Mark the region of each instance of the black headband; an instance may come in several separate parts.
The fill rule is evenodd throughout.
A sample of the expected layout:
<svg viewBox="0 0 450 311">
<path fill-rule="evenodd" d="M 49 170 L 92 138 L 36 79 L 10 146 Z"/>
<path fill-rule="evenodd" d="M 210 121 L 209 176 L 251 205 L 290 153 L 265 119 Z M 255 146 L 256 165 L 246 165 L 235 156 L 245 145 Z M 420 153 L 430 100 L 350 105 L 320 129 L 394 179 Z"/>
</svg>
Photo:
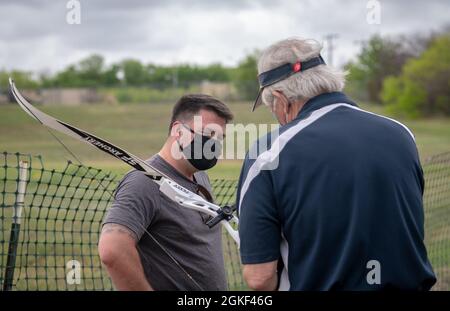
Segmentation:
<svg viewBox="0 0 450 311">
<path fill-rule="evenodd" d="M 291 63 L 287 63 L 278 67 L 262 73 L 258 77 L 260 87 L 265 87 L 272 84 L 285 79 L 291 75 L 311 68 L 326 63 L 320 55 L 319 56 L 311 59 L 307 61 L 301 62 L 299 61 L 293 64 Z"/>
<path fill-rule="evenodd" d="M 252 111 L 261 104 L 261 94 L 264 88 L 265 87 L 276 83 L 287 78 L 292 75 L 296 73 L 304 71 L 311 68 L 319 65 L 326 64 L 321 55 L 304 62 L 298 61 L 295 63 L 288 63 L 262 73 L 258 75 L 258 79 L 260 88 L 257 98 L 253 105 Z"/>
</svg>

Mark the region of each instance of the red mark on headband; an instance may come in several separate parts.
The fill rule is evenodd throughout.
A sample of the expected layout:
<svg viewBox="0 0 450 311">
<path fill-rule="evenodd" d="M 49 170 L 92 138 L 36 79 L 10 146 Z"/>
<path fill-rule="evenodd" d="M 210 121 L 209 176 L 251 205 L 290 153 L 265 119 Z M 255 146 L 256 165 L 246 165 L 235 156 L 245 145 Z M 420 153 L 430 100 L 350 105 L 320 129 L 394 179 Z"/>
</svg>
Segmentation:
<svg viewBox="0 0 450 311">
<path fill-rule="evenodd" d="M 299 72 L 301 69 L 301 64 L 302 63 L 298 62 L 294 64 L 293 67 L 293 72 Z"/>
</svg>

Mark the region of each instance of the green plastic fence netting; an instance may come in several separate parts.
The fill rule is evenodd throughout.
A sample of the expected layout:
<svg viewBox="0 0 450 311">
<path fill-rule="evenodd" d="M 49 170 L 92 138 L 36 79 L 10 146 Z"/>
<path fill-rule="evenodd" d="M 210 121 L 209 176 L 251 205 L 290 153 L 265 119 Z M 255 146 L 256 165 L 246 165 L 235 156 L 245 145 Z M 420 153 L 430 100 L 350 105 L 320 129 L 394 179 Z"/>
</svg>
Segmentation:
<svg viewBox="0 0 450 311">
<path fill-rule="evenodd" d="M 429 158 L 423 166 L 425 179 L 424 205 L 425 215 L 425 243 L 427 247 L 428 255 L 430 259 L 438 280 L 432 290 L 450 290 L 450 152 Z"/>
<path fill-rule="evenodd" d="M 68 162 L 65 167 L 57 170 L 44 167 L 41 157 L 15 153 L 3 152 L 0 161 L 0 290 L 10 282 L 12 290 L 113 290 L 113 285 L 102 267 L 98 256 L 97 247 L 101 222 L 110 202 L 118 177 L 94 168 L 78 165 Z M 424 197 L 426 242 L 429 255 L 438 278 L 438 282 L 433 289 L 450 290 L 450 152 L 430 159 L 423 164 L 426 182 L 426 189 Z M 230 289 L 246 289 L 242 277 L 238 250 L 233 240 L 224 232 L 223 239 L 224 254 Z M 25 198 L 21 217 L 20 234 L 17 241 L 11 241 L 11 229 L 20 180 L 19 175 L 19 164 L 22 160 L 28 162 Z M 217 203 L 221 205 L 233 203 L 237 181 L 232 180 L 212 180 L 213 189 Z M 68 279 L 68 271 L 73 268 L 73 259 L 81 266 L 81 283 Z M 12 244 L 17 244 L 17 256 L 13 265 L 8 266 L 8 249 Z M 13 280 L 7 280 L 6 271 L 14 272 Z"/>
<path fill-rule="evenodd" d="M 113 285 L 102 267 L 97 252 L 97 245 L 101 228 L 101 222 L 111 200 L 115 188 L 120 178 L 95 168 L 78 165 L 68 162 L 65 167 L 57 170 L 45 168 L 40 156 L 3 152 L 0 161 L 0 288 L 3 289 L 7 280 L 5 276 L 6 270 L 14 270 L 12 289 L 19 290 L 113 290 Z M 223 242 L 229 287 L 231 289 L 240 289 L 244 288 L 238 251 L 235 243 L 224 231 Z M 22 211 L 19 241 L 11 241 L 10 235 L 19 181 L 19 164 L 23 160 L 29 165 L 26 183 L 25 203 Z M 221 205 L 233 203 L 236 185 L 236 181 L 220 180 L 213 180 L 212 185 L 217 203 Z M 73 259 L 81 266 L 81 280 L 79 284 L 67 279 L 69 270 L 73 267 Z M 17 243 L 17 256 L 13 268 L 7 265 L 8 249 L 13 243 Z"/>
</svg>

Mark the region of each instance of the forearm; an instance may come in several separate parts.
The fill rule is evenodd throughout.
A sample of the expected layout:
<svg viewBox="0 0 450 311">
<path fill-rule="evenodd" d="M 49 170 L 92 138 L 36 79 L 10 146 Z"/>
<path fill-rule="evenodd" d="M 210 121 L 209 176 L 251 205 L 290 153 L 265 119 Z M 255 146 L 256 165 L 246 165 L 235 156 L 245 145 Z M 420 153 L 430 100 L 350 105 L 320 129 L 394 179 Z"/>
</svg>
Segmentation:
<svg viewBox="0 0 450 311">
<path fill-rule="evenodd" d="M 137 251 L 138 250 L 134 249 L 134 253 L 132 249 L 124 252 L 115 260 L 109 264 L 105 265 L 109 275 L 111 278 L 115 288 L 120 291 L 149 291 L 153 290 L 153 289 L 147 280 Z"/>
<path fill-rule="evenodd" d="M 138 251 L 136 247 L 137 243 L 137 236 L 127 228 L 117 224 L 110 223 L 104 225 L 101 233 L 99 244 L 99 254 L 102 262 L 109 274 L 116 289 L 123 291 L 142 291 L 153 290 L 146 278 L 145 274 Z"/>
<path fill-rule="evenodd" d="M 273 291 L 277 290 L 278 278 L 276 274 L 274 274 L 271 278 L 267 280 L 263 283 L 260 284 L 262 285 L 258 288 L 253 288 L 254 290 L 263 291 Z"/>
<path fill-rule="evenodd" d="M 276 274 L 268 278 L 262 279 L 257 276 L 247 277 L 245 279 L 250 289 L 257 291 L 273 291 L 277 289 L 277 285 L 278 281 L 277 276 Z"/>
<path fill-rule="evenodd" d="M 259 291 L 272 291 L 277 289 L 278 280 L 277 267 L 277 261 L 272 261 L 272 262 L 257 264 L 250 264 L 244 265 L 243 270 L 243 275 L 246 282 L 251 289 Z"/>
</svg>

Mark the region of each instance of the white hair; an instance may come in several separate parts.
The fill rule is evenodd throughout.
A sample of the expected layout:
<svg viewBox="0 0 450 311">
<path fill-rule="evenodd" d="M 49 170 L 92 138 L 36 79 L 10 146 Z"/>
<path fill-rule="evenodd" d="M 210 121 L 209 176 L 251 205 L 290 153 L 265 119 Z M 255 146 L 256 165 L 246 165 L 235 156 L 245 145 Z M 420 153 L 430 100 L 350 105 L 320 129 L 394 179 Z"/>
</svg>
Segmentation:
<svg viewBox="0 0 450 311">
<path fill-rule="evenodd" d="M 346 73 L 342 71 L 326 65 L 320 65 L 298 73 L 294 74 L 288 78 L 269 86 L 265 87 L 262 96 L 263 103 L 271 107 L 274 100 L 272 93 L 274 90 L 281 91 L 287 98 L 291 102 L 298 100 L 307 100 L 323 93 L 341 91 L 345 85 L 345 79 Z M 290 38 L 278 42 L 270 46 L 263 51 L 258 62 L 258 74 L 287 63 L 294 63 L 298 61 L 306 61 L 319 55 L 322 48 L 321 44 L 315 40 L 294 38 Z"/>
</svg>

